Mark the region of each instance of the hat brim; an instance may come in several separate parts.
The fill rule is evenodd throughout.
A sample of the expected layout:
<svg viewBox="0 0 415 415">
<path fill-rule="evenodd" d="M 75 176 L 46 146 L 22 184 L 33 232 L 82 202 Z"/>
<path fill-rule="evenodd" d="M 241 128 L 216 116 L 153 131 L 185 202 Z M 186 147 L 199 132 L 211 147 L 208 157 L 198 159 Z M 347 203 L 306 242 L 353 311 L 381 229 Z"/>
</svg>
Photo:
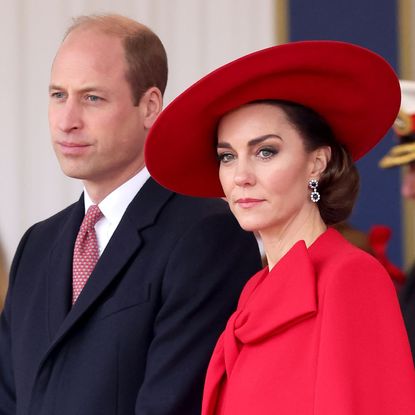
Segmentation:
<svg viewBox="0 0 415 415">
<path fill-rule="evenodd" d="M 249 102 L 265 99 L 291 101 L 311 108 L 322 116 L 331 127 L 335 136 L 350 152 L 354 160 L 359 159 L 381 139 L 392 125 L 399 111 L 401 95 L 398 78 L 389 64 L 380 56 L 364 48 L 347 43 L 334 41 L 305 41 L 290 43 L 269 48 L 244 56 L 212 72 L 193 85 L 175 99 L 159 116 L 147 137 L 145 149 L 146 164 L 153 178 L 162 185 L 179 193 L 196 196 L 213 197 L 224 196 L 219 179 L 215 145 L 217 124 L 221 117 L 229 111 Z"/>
</svg>

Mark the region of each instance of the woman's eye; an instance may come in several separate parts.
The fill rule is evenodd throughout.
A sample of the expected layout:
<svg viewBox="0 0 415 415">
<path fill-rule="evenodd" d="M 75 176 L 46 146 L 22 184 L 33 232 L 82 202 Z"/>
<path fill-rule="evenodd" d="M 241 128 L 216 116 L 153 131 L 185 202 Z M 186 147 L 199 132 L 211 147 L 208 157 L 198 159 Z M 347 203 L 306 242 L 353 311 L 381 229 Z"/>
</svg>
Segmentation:
<svg viewBox="0 0 415 415">
<path fill-rule="evenodd" d="M 262 158 L 266 159 L 270 158 L 276 154 L 277 153 L 276 150 L 268 148 L 264 148 L 264 149 L 259 150 L 258 155 Z"/>
<path fill-rule="evenodd" d="M 218 159 L 220 163 L 227 163 L 233 160 L 234 158 L 233 154 L 229 153 L 220 153 L 222 154 L 218 154 Z"/>
</svg>

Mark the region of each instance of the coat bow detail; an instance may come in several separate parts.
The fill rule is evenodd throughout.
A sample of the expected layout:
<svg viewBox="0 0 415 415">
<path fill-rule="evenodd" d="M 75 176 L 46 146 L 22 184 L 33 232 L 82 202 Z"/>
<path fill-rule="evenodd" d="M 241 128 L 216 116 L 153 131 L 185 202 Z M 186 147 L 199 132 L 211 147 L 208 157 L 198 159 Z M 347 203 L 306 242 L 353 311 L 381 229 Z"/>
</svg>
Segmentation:
<svg viewBox="0 0 415 415">
<path fill-rule="evenodd" d="M 243 346 L 252 343 L 264 341 L 271 336 L 275 336 L 306 319 L 310 318 L 317 313 L 317 285 L 315 269 L 304 241 L 299 241 L 290 250 L 270 271 L 266 268 L 257 273 L 246 285 L 241 295 L 237 309 L 230 318 L 224 331 L 218 341 L 212 356 L 207 375 L 207 381 L 205 385 L 205 397 L 209 397 L 203 403 L 203 415 L 214 413 L 215 402 L 217 402 L 224 376 L 229 378 Z"/>
<path fill-rule="evenodd" d="M 317 310 L 317 284 L 314 267 L 304 241 L 298 241 L 290 250 L 268 273 L 266 269 L 260 271 L 246 287 L 242 295 L 236 312 L 232 315 L 220 340 L 223 344 L 223 354 L 226 372 L 230 375 L 242 345 L 263 341 L 316 314 Z"/>
</svg>

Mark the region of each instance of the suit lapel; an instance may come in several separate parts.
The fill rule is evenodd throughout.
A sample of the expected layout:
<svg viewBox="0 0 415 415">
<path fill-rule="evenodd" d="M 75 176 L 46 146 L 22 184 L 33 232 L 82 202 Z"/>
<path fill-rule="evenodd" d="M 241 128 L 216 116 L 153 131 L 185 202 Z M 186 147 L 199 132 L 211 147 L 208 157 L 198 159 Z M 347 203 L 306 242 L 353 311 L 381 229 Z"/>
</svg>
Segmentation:
<svg viewBox="0 0 415 415">
<path fill-rule="evenodd" d="M 133 200 L 127 209 L 120 223 L 98 262 L 88 281 L 75 304 L 67 315 L 57 332 L 49 351 L 63 338 L 68 331 L 85 313 L 98 299 L 111 283 L 118 277 L 122 277 L 123 273 L 123 269 L 131 258 L 140 248 L 142 244 L 142 240 L 140 236 L 140 231 L 154 223 L 160 211 L 173 195 L 173 193 L 163 188 L 157 184 L 150 178 Z"/>
<path fill-rule="evenodd" d="M 48 319 L 49 339 L 52 340 L 68 313 L 71 307 L 72 271 L 72 264 L 73 248 L 78 231 L 84 215 L 84 201 L 82 195 L 80 200 L 74 205 L 65 224 L 61 230 L 56 243 L 52 249 L 49 258 L 49 264 L 47 274 L 47 287 Z"/>
</svg>

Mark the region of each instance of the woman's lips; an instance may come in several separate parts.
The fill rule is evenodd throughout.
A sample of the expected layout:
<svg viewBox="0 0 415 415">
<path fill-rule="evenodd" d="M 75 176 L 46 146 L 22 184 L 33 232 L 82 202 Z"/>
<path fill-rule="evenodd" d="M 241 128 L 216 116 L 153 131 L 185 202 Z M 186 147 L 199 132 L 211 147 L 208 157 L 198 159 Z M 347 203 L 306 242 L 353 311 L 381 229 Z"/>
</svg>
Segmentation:
<svg viewBox="0 0 415 415">
<path fill-rule="evenodd" d="M 250 208 L 255 207 L 264 202 L 264 199 L 248 198 L 239 198 L 241 199 L 237 199 L 235 203 L 242 208 L 246 209 Z"/>
</svg>

